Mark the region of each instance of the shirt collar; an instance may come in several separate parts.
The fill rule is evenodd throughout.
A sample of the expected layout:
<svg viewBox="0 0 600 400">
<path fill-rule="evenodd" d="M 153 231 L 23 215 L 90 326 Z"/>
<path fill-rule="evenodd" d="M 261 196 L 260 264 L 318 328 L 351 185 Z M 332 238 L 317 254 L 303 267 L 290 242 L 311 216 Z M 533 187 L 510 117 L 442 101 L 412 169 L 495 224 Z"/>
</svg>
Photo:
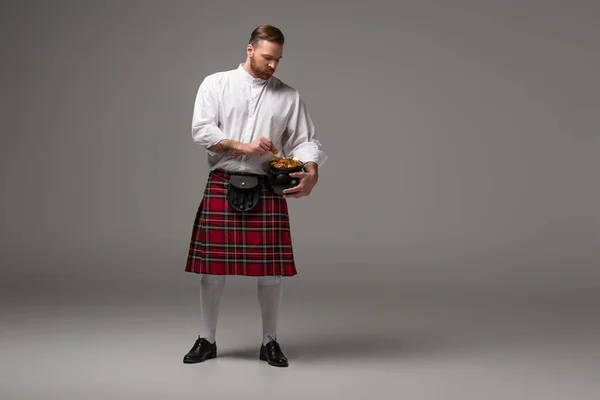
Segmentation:
<svg viewBox="0 0 600 400">
<path fill-rule="evenodd" d="M 264 84 L 269 81 L 268 80 L 264 80 L 260 78 L 256 77 L 254 77 L 250 74 L 243 68 L 243 64 L 239 64 L 238 68 L 237 69 L 238 72 L 241 76 L 243 80 L 249 83 L 260 84 L 260 85 Z"/>
</svg>

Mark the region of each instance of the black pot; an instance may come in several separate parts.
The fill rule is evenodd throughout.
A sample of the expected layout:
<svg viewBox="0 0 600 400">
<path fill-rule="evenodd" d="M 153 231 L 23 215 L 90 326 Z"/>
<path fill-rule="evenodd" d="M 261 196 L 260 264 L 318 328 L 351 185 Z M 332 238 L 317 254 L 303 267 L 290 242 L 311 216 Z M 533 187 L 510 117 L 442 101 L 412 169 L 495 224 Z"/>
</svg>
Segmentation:
<svg viewBox="0 0 600 400">
<path fill-rule="evenodd" d="M 281 195 L 283 195 L 283 190 L 297 186 L 299 182 L 299 178 L 290 177 L 289 174 L 295 172 L 302 171 L 304 167 L 303 164 L 293 168 L 278 168 L 270 165 L 267 171 L 267 175 L 269 183 L 274 193 Z"/>
</svg>

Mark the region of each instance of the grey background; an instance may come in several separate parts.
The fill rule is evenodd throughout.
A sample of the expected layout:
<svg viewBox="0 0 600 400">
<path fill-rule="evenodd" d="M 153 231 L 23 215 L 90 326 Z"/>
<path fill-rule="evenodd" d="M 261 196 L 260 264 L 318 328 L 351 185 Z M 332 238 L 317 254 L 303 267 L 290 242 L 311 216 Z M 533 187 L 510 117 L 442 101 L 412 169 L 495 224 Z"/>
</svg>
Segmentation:
<svg viewBox="0 0 600 400">
<path fill-rule="evenodd" d="M 259 2 L 142 1 L 104 2 L 7 2 L 2 13 L 2 216 L 0 300 L 3 398 L 65 398 L 71 396 L 170 398 L 196 395 L 198 387 L 215 399 L 247 391 L 245 396 L 275 396 L 277 390 L 320 398 L 352 397 L 389 389 L 412 398 L 491 397 L 490 390 L 500 398 L 562 397 L 576 387 L 584 397 L 599 389 L 590 379 L 598 372 L 598 292 L 600 281 L 599 95 L 598 2 L 533 1 Z M 279 372 L 255 363 L 260 324 L 253 284 L 249 278 L 233 277 L 228 280 L 217 339 L 225 357 L 211 365 L 185 367 L 180 360 L 197 335 L 199 277 L 183 272 L 193 219 L 208 173 L 204 151 L 192 143 L 190 129 L 194 96 L 203 77 L 214 72 L 238 67 L 251 30 L 263 22 L 282 28 L 287 40 L 276 76 L 301 91 L 329 158 L 310 197 L 288 201 L 299 275 L 285 282 L 281 329 L 295 372 Z M 232 369 L 244 376 L 237 390 L 229 386 Z M 539 376 L 522 375 L 543 369 Z"/>
</svg>

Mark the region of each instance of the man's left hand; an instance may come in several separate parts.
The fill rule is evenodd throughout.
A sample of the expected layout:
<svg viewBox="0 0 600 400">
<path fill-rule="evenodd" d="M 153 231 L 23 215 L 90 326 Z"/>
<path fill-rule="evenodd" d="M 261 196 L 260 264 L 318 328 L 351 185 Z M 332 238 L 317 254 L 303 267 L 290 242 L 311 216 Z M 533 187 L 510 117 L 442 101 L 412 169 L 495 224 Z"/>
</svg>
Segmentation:
<svg viewBox="0 0 600 400">
<path fill-rule="evenodd" d="M 310 195 L 313 188 L 316 184 L 318 180 L 318 173 L 316 167 L 316 163 L 312 165 L 308 166 L 308 172 L 298 172 L 290 173 L 289 176 L 295 178 L 299 178 L 299 183 L 294 187 L 283 190 L 284 198 L 297 198 Z"/>
</svg>

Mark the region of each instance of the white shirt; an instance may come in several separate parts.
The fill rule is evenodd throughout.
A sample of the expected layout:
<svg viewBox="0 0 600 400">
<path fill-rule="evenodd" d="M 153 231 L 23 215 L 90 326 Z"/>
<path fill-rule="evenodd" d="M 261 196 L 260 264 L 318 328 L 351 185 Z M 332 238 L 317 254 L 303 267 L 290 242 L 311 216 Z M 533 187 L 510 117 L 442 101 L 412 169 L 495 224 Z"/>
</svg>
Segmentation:
<svg viewBox="0 0 600 400">
<path fill-rule="evenodd" d="M 322 167 L 328 156 L 323 152 L 321 143 L 316 139 L 314 126 L 304 103 L 300 97 L 298 91 L 273 76 L 266 80 L 253 77 L 240 64 L 237 69 L 215 73 L 206 77 L 200 84 L 195 101 L 192 125 L 192 137 L 194 142 L 206 148 L 208 164 L 211 170 L 220 168 L 225 170 L 265 174 L 269 161 L 276 157 L 294 156 L 303 162 L 313 161 Z M 269 152 L 265 155 L 235 156 L 224 156 L 207 149 L 225 138 L 243 143 L 250 143 L 260 136 L 268 137 L 280 152 L 276 156 Z"/>
</svg>

